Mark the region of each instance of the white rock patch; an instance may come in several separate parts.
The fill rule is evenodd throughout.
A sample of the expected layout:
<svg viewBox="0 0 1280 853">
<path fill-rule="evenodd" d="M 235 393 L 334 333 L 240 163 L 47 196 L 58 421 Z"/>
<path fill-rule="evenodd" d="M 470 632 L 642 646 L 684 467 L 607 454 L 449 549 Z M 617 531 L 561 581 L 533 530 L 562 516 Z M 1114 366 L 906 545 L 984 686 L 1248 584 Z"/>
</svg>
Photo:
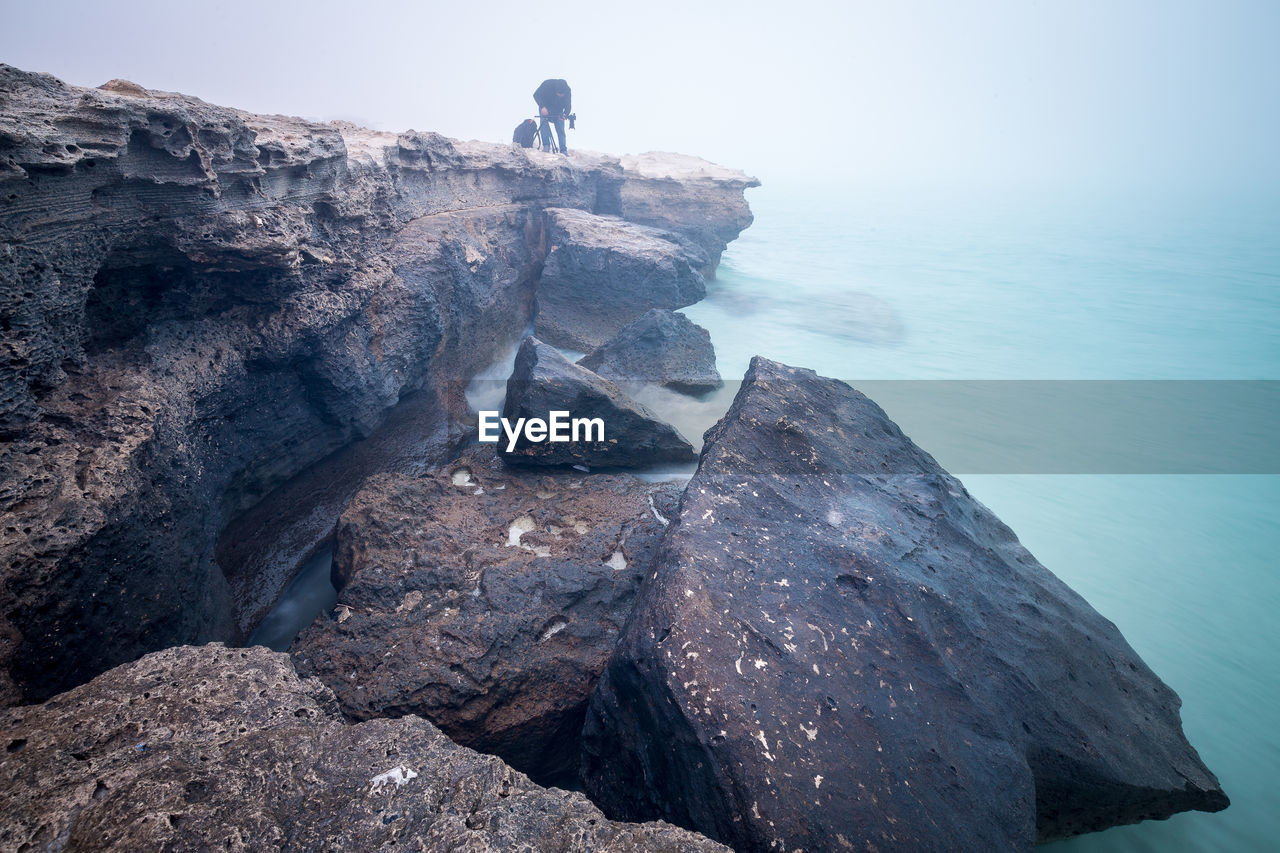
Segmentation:
<svg viewBox="0 0 1280 853">
<path fill-rule="evenodd" d="M 557 618 L 553 623 L 544 630 L 540 638 L 539 642 L 544 642 L 567 627 L 567 621 L 562 618 Z"/>
<path fill-rule="evenodd" d="M 403 766 L 397 766 L 381 774 L 374 776 L 371 780 L 369 793 L 373 793 L 388 785 L 393 785 L 397 788 L 402 787 L 419 775 L 413 770 Z"/>
<path fill-rule="evenodd" d="M 648 495 L 648 502 L 653 515 L 658 522 L 664 527 L 668 526 L 670 522 L 658 510 L 654 502 L 652 495 Z"/>
<path fill-rule="evenodd" d="M 514 520 L 509 527 L 509 538 L 507 544 L 508 547 L 520 547 L 520 540 L 523 535 L 535 529 L 535 522 L 529 515 L 523 515 Z"/>
</svg>

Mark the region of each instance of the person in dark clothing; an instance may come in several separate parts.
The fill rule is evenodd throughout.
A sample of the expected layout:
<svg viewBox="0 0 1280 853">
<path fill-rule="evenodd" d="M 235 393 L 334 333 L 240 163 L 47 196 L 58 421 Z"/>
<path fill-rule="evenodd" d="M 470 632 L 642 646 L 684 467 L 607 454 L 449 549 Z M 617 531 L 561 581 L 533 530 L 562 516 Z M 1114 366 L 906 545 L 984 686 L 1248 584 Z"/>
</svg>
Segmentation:
<svg viewBox="0 0 1280 853">
<path fill-rule="evenodd" d="M 571 112 L 571 89 L 564 79 L 547 79 L 535 91 L 533 95 L 540 112 L 540 131 L 544 150 L 551 150 L 551 136 L 549 123 L 555 123 L 561 153 L 568 154 L 567 148 L 564 121 Z"/>
</svg>

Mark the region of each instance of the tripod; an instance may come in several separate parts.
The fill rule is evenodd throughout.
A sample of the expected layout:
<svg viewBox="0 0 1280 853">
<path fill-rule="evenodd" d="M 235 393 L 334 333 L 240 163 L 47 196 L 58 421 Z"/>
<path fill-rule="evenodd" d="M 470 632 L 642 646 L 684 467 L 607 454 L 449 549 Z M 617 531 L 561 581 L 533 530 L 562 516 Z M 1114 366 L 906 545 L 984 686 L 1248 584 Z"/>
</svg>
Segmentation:
<svg viewBox="0 0 1280 853">
<path fill-rule="evenodd" d="M 561 153 L 561 147 L 557 142 L 557 136 L 564 133 L 563 127 L 566 120 L 569 124 L 569 129 L 574 129 L 576 121 L 576 114 L 562 115 L 558 117 L 535 115 L 533 119 L 539 123 L 538 131 L 535 137 L 534 147 L 540 150 L 544 150 L 550 153 Z M 545 131 L 545 138 L 548 144 L 544 144 L 544 121 L 546 124 Z M 553 133 L 551 125 L 558 125 Z"/>
</svg>

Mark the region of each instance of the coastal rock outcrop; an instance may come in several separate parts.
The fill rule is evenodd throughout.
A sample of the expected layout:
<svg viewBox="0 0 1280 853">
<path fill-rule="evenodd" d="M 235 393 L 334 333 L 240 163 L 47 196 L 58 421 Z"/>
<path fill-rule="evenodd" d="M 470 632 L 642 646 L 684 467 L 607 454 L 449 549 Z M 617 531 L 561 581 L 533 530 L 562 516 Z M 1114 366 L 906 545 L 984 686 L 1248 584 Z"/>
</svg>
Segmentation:
<svg viewBox="0 0 1280 853">
<path fill-rule="evenodd" d="M 512 850 L 725 851 L 721 846 L 667 824 L 614 824 L 580 794 L 541 788 L 497 759 L 456 745 L 429 722 L 415 717 L 350 725 L 340 717 L 332 693 L 315 679 L 299 679 L 285 654 L 208 646 L 172 648 L 117 668 L 47 703 L 0 711 L 0 846 L 7 850 L 349 850 L 508 851 Z"/>
<path fill-rule="evenodd" d="M 678 308 L 693 304 L 705 297 L 704 269 L 711 263 L 699 245 L 682 239 L 672 231 L 637 225 L 615 216 L 601 216 L 574 209 L 548 209 L 550 246 L 539 284 L 534 331 L 539 338 L 558 346 L 585 351 L 598 347 L 651 307 Z"/>
<path fill-rule="evenodd" d="M 753 217 L 745 199 L 744 190 L 761 185 L 759 181 L 738 171 L 724 168 L 692 156 L 659 152 L 622 156 L 621 162 L 626 174 L 644 178 L 625 182 L 619 192 L 619 212 L 626 220 L 659 228 L 671 229 L 698 243 L 706 253 L 706 262 L 701 270 L 708 279 L 713 278 L 722 253 L 729 243 L 752 223 Z"/>
<path fill-rule="evenodd" d="M 497 144 L 452 141 L 434 133 L 378 133 L 349 125 L 247 113 L 121 81 L 90 90 L 0 64 L 0 437 L 0 704 L 41 700 L 145 652 L 180 643 L 242 639 L 283 588 L 298 561 L 329 533 L 342 504 L 363 477 L 379 470 L 417 470 L 444 461 L 464 427 L 466 381 L 517 341 L 530 322 L 547 248 L 546 207 L 622 216 L 627 184 L 654 182 L 643 198 L 674 191 L 671 181 L 630 172 L 615 159 L 576 151 L 573 158 L 553 158 Z M 678 195 L 705 193 L 712 222 L 666 222 L 670 232 L 691 245 L 742 220 L 736 208 L 710 213 L 722 190 L 701 180 Z M 379 442 L 376 434 L 403 400 L 419 405 L 429 439 Z M 367 439 L 359 460 L 339 460 L 317 479 L 314 467 Z M 320 481 L 326 498 L 313 508 L 297 506 Z"/>
<path fill-rule="evenodd" d="M 510 451 L 504 435 L 498 443 L 501 456 L 512 463 L 547 466 L 572 465 L 630 467 L 642 467 L 656 464 L 693 462 L 696 457 L 691 444 L 675 429 L 625 394 L 617 385 L 569 361 L 555 348 L 530 335 L 521 344 L 507 388 L 502 417 L 514 425 L 519 419 L 536 418 L 547 420 L 551 411 L 571 412 L 574 419 L 597 420 L 603 425 L 599 431 L 584 425 L 576 441 L 532 441 L 522 436 Z"/>
<path fill-rule="evenodd" d="M 1178 697 L 1153 674 L 1112 625 L 1032 557 L 1010 530 L 903 434 L 875 404 L 843 383 L 756 357 L 728 414 L 707 433 L 699 466 L 629 624 L 591 700 L 584 735 L 584 779 L 596 802 L 615 818 L 663 817 L 746 851 L 785 849 L 1031 850 L 1035 843 L 1191 809 L 1225 809 L 1228 799 L 1181 732 Z"/>
<path fill-rule="evenodd" d="M 518 470 L 503 465 L 489 449 L 470 453 L 441 471 L 420 477 L 385 475 L 372 478 L 343 515 L 338 530 L 333 572 L 341 593 L 334 616 L 319 618 L 290 649 L 300 674 L 317 676 L 333 689 L 347 717 L 358 719 L 416 714 L 431 720 L 459 743 L 498 755 L 543 783 L 571 784 L 577 775 L 579 735 L 588 697 L 614 646 L 679 497 L 679 486 L 643 482 L 628 476 Z"/>
<path fill-rule="evenodd" d="M 615 381 L 650 382 L 678 391 L 696 395 L 720 388 L 723 382 L 716 368 L 715 353 L 708 331 L 695 324 L 682 314 L 664 309 L 650 309 L 601 346 L 576 363 L 603 377 Z"/>
</svg>

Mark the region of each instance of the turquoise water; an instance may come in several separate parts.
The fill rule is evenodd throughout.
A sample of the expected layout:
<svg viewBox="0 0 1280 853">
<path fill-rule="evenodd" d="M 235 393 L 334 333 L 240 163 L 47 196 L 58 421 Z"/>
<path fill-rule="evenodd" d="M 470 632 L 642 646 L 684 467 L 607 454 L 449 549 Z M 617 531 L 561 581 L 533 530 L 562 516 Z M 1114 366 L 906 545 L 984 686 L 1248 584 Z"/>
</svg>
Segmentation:
<svg viewBox="0 0 1280 853">
<path fill-rule="evenodd" d="M 725 378 L 740 377 L 751 355 L 759 354 L 849 381 L 923 379 L 1280 379 L 1280 205 L 1266 198 L 1158 198 L 1110 200 L 1028 197 L 1019 200 L 765 186 L 749 196 L 757 221 L 728 251 L 706 300 L 683 311 L 710 331 Z M 1067 475 L 1030 472 L 1023 474 L 964 474 L 967 486 L 1013 528 L 1036 556 L 1119 626 L 1131 644 L 1182 699 L 1185 732 L 1232 799 L 1231 808 L 1216 815 L 1193 813 L 1053 844 L 1055 852 L 1276 850 L 1280 829 L 1274 786 L 1280 782 L 1280 647 L 1274 614 L 1280 609 L 1280 579 L 1273 567 L 1280 545 L 1280 475 Z M 931 427 L 885 405 L 908 434 L 925 434 Z M 705 411 L 689 417 L 688 435 L 705 419 Z"/>
</svg>

